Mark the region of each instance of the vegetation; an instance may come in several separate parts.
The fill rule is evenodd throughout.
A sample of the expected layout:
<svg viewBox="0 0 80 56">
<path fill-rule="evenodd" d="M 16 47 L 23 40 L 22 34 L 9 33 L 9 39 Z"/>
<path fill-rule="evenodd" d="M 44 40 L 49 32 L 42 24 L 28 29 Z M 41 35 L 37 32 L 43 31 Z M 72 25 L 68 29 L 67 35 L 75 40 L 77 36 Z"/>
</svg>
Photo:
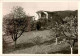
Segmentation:
<svg viewBox="0 0 80 56">
<path fill-rule="evenodd" d="M 35 37 L 31 39 L 32 43 L 34 43 L 36 45 L 40 45 L 42 42 L 42 37 L 38 36 Z"/>
<path fill-rule="evenodd" d="M 18 51 L 24 49 L 24 53 L 29 51 L 29 53 L 47 53 L 45 54 L 50 53 L 48 54 L 53 53 L 58 53 L 58 52 L 62 53 L 66 52 L 67 54 L 68 52 L 71 53 L 72 54 L 75 50 L 74 51 L 75 47 L 75 43 L 77 43 L 78 39 L 78 21 L 77 14 L 77 10 L 75 11 L 57 11 L 53 12 L 52 16 L 53 17 L 48 19 L 44 18 L 41 18 L 37 20 L 31 21 L 32 18 L 30 16 L 26 15 L 22 7 L 18 6 L 12 8 L 14 9 L 12 10 L 11 13 L 8 14 L 3 17 L 3 32 L 4 32 L 6 36 L 10 36 L 12 39 L 14 43 L 15 47 Z M 3 37 L 3 44 L 4 44 L 3 46 L 4 48 L 6 43 Z M 44 31 L 38 31 L 39 30 L 42 30 L 40 29 L 44 29 Z M 69 47 L 70 45 L 71 52 L 70 52 Z M 62 50 L 65 49 L 68 48 L 68 50 Z M 15 50 L 11 49 L 12 50 L 11 52 Z M 16 42 L 18 43 L 16 46 Z M 48 29 L 48 30 L 45 29 L 49 28 Z M 37 28 L 37 31 L 34 31 L 36 30 Z M 51 32 L 48 31 L 52 30 L 51 31 Z M 32 30 L 31 32 L 29 31 Z M 34 35 L 32 34 L 35 33 Z M 48 37 L 53 37 L 51 38 Z M 19 42 L 20 40 L 20 44 Z M 56 42 L 56 46 L 55 44 Z M 23 38 L 20 38 L 21 37 Z M 64 43 L 61 43 L 62 42 Z"/>
<path fill-rule="evenodd" d="M 70 41 L 68 42 L 70 45 L 71 51 L 71 55 L 73 52 L 73 48 L 75 44 L 78 40 L 78 22 L 77 24 L 78 20 L 77 22 L 77 17 L 75 17 L 71 16 L 66 18 L 63 20 L 67 22 L 66 23 L 62 25 L 63 31 L 62 29 L 64 36 L 65 34 L 66 40 Z"/>
<path fill-rule="evenodd" d="M 78 27 L 77 23 L 78 25 L 77 21 L 77 17 L 76 16 L 74 17 L 75 16 L 71 16 L 69 17 L 65 17 L 63 21 L 64 21 L 64 24 L 58 24 L 56 21 L 55 27 L 51 30 L 56 33 L 53 33 L 53 37 L 56 37 L 56 45 L 57 43 L 57 37 L 59 37 L 61 39 L 65 39 L 67 42 L 68 43 L 70 44 L 71 51 L 71 55 L 73 52 L 73 48 L 75 44 L 76 41 L 77 43 L 78 39 L 78 35 L 77 31 L 78 33 L 78 28 L 76 27 Z M 63 37 L 62 38 L 62 36 L 63 36 Z"/>
<path fill-rule="evenodd" d="M 4 23 L 5 29 L 7 31 L 5 31 L 7 35 L 11 35 L 11 37 L 15 43 L 15 48 L 16 46 L 16 42 L 18 38 L 22 35 L 25 30 L 25 29 L 27 26 L 27 17 L 25 13 L 26 12 L 24 12 L 22 7 L 17 6 L 13 8 L 12 12 L 4 17 L 4 21 L 5 19 Z"/>
</svg>

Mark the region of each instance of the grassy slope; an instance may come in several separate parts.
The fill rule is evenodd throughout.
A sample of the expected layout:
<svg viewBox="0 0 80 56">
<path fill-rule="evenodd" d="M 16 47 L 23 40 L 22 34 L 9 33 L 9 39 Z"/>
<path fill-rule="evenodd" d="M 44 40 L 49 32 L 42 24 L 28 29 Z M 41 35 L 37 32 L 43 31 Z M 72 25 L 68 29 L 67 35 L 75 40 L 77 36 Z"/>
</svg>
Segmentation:
<svg viewBox="0 0 80 56">
<path fill-rule="evenodd" d="M 56 53 L 70 53 L 70 51 L 69 44 L 67 43 L 63 43 L 56 45 L 55 44 L 55 40 L 52 39 L 48 37 L 50 35 L 50 31 L 49 30 L 45 30 L 43 31 L 37 31 L 27 32 L 26 34 L 26 32 L 18 39 L 17 44 L 17 48 L 16 49 L 10 48 L 12 49 L 7 49 L 9 50 L 5 53 L 23 53 L 34 54 L 34 53 L 38 54 L 42 54 L 43 52 L 43 54 L 47 53 L 51 54 Z M 32 39 L 33 39 L 37 36 L 41 36 L 42 38 L 41 42 L 42 41 L 44 42 L 39 45 L 35 45 L 32 41 Z M 50 39 L 51 39 L 51 40 L 50 41 Z"/>
</svg>

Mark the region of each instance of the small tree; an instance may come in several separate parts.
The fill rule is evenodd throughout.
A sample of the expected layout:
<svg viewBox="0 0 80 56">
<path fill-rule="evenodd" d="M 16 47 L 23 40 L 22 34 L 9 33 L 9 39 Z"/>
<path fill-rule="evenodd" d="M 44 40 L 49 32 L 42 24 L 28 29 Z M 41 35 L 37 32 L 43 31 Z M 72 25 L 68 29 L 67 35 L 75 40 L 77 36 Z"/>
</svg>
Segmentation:
<svg viewBox="0 0 80 56">
<path fill-rule="evenodd" d="M 19 6 L 15 6 L 17 7 L 13 7 L 13 9 L 10 14 L 7 15 L 8 17 L 5 16 L 3 19 L 7 20 L 4 22 L 6 27 L 6 32 L 7 34 L 13 36 L 11 37 L 15 43 L 15 47 L 16 47 L 16 43 L 18 38 L 23 34 L 27 26 L 27 18 L 28 18 L 23 10 L 23 8 Z"/>
<path fill-rule="evenodd" d="M 62 26 L 62 30 L 64 35 L 68 41 L 68 42 L 70 45 L 71 51 L 71 55 L 73 52 L 73 48 L 75 43 L 78 39 L 78 30 L 77 26 L 78 28 L 77 17 L 69 16 L 71 17 L 67 17 L 63 20 L 67 23 L 64 23 Z"/>
<path fill-rule="evenodd" d="M 62 38 L 64 37 L 70 45 L 71 51 L 72 54 L 73 52 L 72 53 L 73 49 L 75 43 L 78 39 L 78 37 L 77 39 L 78 35 L 77 31 L 78 33 L 78 27 L 77 29 L 78 25 L 77 21 L 78 23 L 77 19 L 78 20 L 77 16 L 71 16 L 70 14 L 70 17 L 65 17 L 65 19 L 62 19 L 62 17 L 58 15 L 55 14 L 50 21 L 51 25 L 50 25 L 52 29 L 53 34 L 52 32 L 54 38 L 56 38 L 56 45 L 58 41 L 58 37 L 60 37 L 60 39 L 64 39 Z"/>
<path fill-rule="evenodd" d="M 54 41 L 56 41 L 55 43 L 57 46 L 58 42 L 58 38 L 61 39 L 62 39 L 61 34 L 62 36 L 61 26 L 60 25 L 62 24 L 58 24 L 56 21 L 56 23 L 52 29 L 51 32 L 52 30 L 52 36 L 57 39 Z"/>
<path fill-rule="evenodd" d="M 56 37 L 56 45 L 58 42 L 58 38 L 62 38 L 60 36 L 62 35 L 61 30 L 61 25 L 63 22 L 63 21 L 59 15 L 55 14 L 56 15 L 52 17 L 54 18 L 51 20 L 51 26 L 52 30 L 51 31 L 53 32 L 52 35 L 55 39 Z M 56 19 L 56 17 L 57 17 L 57 18 Z"/>
</svg>

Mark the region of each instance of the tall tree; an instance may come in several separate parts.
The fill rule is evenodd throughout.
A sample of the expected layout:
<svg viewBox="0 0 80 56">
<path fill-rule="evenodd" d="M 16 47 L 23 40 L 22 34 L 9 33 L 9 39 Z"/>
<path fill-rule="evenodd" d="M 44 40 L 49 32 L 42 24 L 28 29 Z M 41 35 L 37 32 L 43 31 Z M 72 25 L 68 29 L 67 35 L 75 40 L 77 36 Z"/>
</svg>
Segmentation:
<svg viewBox="0 0 80 56">
<path fill-rule="evenodd" d="M 6 16 L 3 18 L 7 21 L 5 22 L 4 22 L 6 26 L 6 30 L 7 34 L 13 36 L 11 37 L 13 40 L 16 48 L 16 43 L 18 38 L 23 34 L 27 26 L 27 18 L 28 18 L 25 13 L 22 7 L 18 6 L 14 7 L 13 7 L 12 11 L 10 12 L 12 13 L 10 13 Z"/>
</svg>

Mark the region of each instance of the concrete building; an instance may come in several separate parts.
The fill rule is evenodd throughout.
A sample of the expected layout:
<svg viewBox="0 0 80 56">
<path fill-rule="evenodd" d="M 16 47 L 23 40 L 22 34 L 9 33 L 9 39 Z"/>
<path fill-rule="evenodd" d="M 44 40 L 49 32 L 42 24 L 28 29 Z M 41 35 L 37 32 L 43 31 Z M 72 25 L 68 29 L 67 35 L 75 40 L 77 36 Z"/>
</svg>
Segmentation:
<svg viewBox="0 0 80 56">
<path fill-rule="evenodd" d="M 38 11 L 36 12 L 38 15 L 38 19 L 43 18 L 43 19 L 46 18 L 46 19 L 53 18 L 54 12 L 46 11 L 40 10 L 42 11 Z"/>
</svg>

